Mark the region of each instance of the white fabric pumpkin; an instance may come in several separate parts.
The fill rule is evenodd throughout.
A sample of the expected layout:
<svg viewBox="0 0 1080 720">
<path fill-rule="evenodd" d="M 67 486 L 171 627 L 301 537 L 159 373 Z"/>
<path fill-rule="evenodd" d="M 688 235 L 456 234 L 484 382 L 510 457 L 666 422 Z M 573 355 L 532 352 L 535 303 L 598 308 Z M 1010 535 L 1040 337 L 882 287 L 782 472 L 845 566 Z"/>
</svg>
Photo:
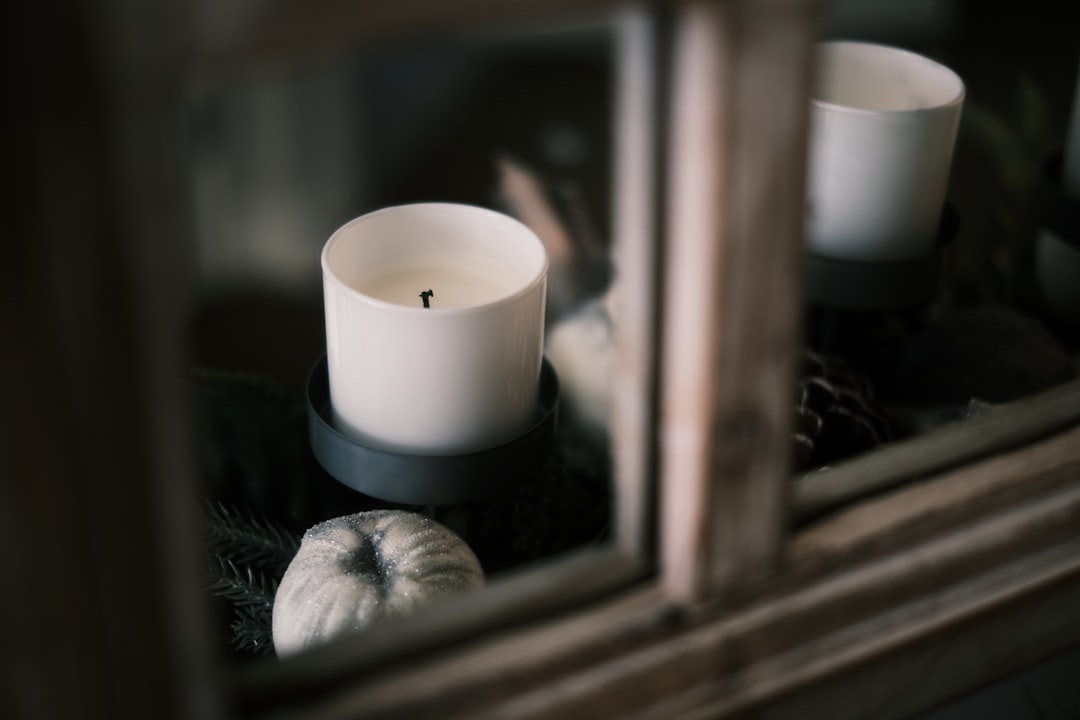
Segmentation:
<svg viewBox="0 0 1080 720">
<path fill-rule="evenodd" d="M 335 518 L 315 525 L 306 532 L 297 553 L 286 570 L 275 595 L 272 620 L 272 636 L 277 655 L 286 656 L 350 632 L 360 631 L 388 618 L 406 616 L 441 600 L 483 586 L 484 576 L 479 561 L 465 541 L 442 524 L 420 514 L 398 510 L 376 510 Z"/>
</svg>

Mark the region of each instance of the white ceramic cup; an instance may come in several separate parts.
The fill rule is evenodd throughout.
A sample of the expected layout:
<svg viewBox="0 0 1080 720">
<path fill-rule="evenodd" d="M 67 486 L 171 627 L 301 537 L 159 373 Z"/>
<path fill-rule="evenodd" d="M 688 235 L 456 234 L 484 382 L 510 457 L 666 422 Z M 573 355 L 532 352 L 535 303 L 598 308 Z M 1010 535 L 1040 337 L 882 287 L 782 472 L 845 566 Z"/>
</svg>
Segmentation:
<svg viewBox="0 0 1080 720">
<path fill-rule="evenodd" d="M 351 221 L 332 235 L 322 251 L 329 382 L 333 422 L 339 430 L 372 447 L 416 454 L 461 454 L 496 446 L 526 430 L 536 416 L 543 349 L 544 317 L 548 260 L 544 246 L 535 233 L 517 220 L 487 209 L 460 204 L 432 203 L 387 207 Z"/>
<path fill-rule="evenodd" d="M 825 257 L 858 261 L 892 261 L 924 256 L 932 251 L 942 215 L 965 90 L 961 77 L 944 65 L 910 51 L 872 43 L 837 41 L 817 45 L 817 77 L 811 104 L 807 191 L 807 241 L 810 252 Z"/>
</svg>

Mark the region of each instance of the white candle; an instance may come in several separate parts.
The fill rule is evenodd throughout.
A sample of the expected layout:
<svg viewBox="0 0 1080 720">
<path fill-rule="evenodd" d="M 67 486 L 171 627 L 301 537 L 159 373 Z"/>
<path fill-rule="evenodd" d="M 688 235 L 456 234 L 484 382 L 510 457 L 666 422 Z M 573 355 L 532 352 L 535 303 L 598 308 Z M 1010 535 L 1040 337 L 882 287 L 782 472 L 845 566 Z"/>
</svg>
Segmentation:
<svg viewBox="0 0 1080 720">
<path fill-rule="evenodd" d="M 965 92 L 963 81 L 951 69 L 920 55 L 894 47 L 858 42 L 827 42 L 818 45 L 819 74 L 811 104 L 807 194 L 807 241 L 811 251 L 820 256 L 859 261 L 893 261 L 923 256 L 932 252 L 944 208 L 954 148 Z"/>
<path fill-rule="evenodd" d="M 367 444 L 385 449 L 426 454 L 463 453 L 487 448 L 516 437 L 536 418 L 542 352 L 547 256 L 538 237 L 519 221 L 489 210 L 463 205 L 432 203 L 387 208 L 356 219 L 335 232 L 323 249 L 322 259 L 332 417 L 337 428 Z"/>
</svg>

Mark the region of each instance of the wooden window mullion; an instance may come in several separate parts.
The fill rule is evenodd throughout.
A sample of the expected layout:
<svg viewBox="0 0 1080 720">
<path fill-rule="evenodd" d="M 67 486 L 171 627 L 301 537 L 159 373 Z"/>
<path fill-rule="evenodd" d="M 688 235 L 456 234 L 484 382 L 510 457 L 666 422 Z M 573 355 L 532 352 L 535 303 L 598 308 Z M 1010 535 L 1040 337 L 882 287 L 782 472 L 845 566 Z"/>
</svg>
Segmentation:
<svg viewBox="0 0 1080 720">
<path fill-rule="evenodd" d="M 671 157 L 661 412 L 661 560 L 666 588 L 677 599 L 693 602 L 773 571 L 778 560 L 785 526 L 788 444 L 800 303 L 804 166 L 811 50 L 815 37 L 816 2 L 700 2 L 679 5 L 676 25 L 671 133 Z"/>
</svg>

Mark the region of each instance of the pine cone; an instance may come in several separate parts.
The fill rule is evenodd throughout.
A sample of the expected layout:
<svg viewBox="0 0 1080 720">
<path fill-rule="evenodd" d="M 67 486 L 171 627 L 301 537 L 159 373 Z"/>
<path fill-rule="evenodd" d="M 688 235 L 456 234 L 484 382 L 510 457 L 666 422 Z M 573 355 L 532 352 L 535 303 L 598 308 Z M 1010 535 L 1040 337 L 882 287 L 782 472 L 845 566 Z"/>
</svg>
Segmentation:
<svg viewBox="0 0 1080 720">
<path fill-rule="evenodd" d="M 884 411 L 877 405 L 873 386 L 867 378 L 850 368 L 842 358 L 822 355 L 808 349 L 803 351 L 803 364 L 798 378 L 792 433 L 793 469 L 800 472 L 823 466 L 875 448 L 889 441 L 891 433 Z"/>
</svg>

